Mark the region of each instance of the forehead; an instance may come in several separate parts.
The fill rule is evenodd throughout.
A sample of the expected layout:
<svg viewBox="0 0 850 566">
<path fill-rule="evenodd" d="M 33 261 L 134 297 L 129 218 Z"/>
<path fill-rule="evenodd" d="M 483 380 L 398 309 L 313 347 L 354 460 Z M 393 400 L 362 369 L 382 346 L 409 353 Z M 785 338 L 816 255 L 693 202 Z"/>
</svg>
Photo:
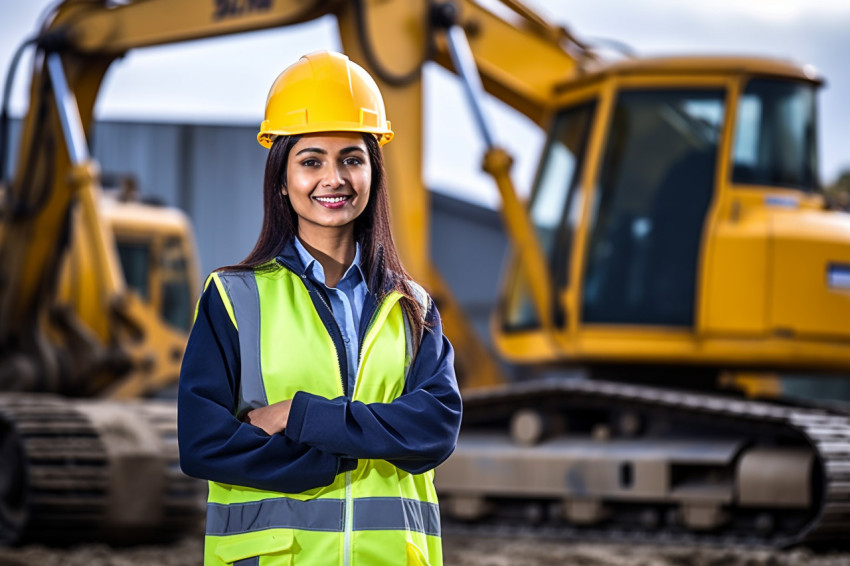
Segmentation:
<svg viewBox="0 0 850 566">
<path fill-rule="evenodd" d="M 307 148 L 316 148 L 328 151 L 340 150 L 344 148 L 357 147 L 361 148 L 365 153 L 367 149 L 361 133 L 355 132 L 322 132 L 304 134 L 292 148 L 294 154 L 300 150 Z"/>
</svg>

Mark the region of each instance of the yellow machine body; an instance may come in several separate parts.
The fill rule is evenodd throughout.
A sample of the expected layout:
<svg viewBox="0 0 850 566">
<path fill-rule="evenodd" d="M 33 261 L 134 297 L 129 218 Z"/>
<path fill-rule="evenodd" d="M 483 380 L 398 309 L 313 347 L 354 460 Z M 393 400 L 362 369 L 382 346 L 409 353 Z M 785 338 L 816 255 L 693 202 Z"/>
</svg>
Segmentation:
<svg viewBox="0 0 850 566">
<path fill-rule="evenodd" d="M 141 202 L 133 198 L 122 197 L 111 192 L 99 192 L 97 225 L 85 226 L 84 214 L 75 214 L 72 220 L 77 226 L 71 230 L 72 240 L 60 271 L 55 309 L 74 313 L 89 332 L 94 343 L 108 344 L 119 338 L 126 341 L 132 353 L 147 360 L 146 369 L 155 371 L 136 371 L 117 381 L 107 375 L 92 375 L 86 391 L 102 391 L 105 396 L 117 399 L 128 399 L 156 394 L 175 385 L 199 290 L 200 272 L 191 224 L 187 216 L 179 209 Z M 131 309 L 137 318 L 133 323 L 116 329 L 104 315 L 103 262 L 93 250 L 89 236 L 94 229 L 110 232 L 114 242 L 115 264 L 126 287 L 123 296 L 117 299 L 124 309 Z"/>
<path fill-rule="evenodd" d="M 850 289 L 843 278 L 850 268 L 849 215 L 827 209 L 815 186 L 789 188 L 781 183 L 742 183 L 733 177 L 736 146 L 747 142 L 737 135 L 742 110 L 752 111 L 743 100 L 749 82 L 764 80 L 815 90 L 821 82 L 800 67 L 780 62 L 751 59 L 678 58 L 619 63 L 559 87 L 552 114 L 589 107 L 583 133 L 579 148 L 569 148 L 582 159 L 572 182 L 561 179 L 572 209 L 561 218 L 559 228 L 570 230 L 569 249 L 555 246 L 548 255 L 554 270 L 548 282 L 557 322 L 547 326 L 530 307 L 530 294 L 515 259 L 506 273 L 503 306 L 494 319 L 493 330 L 501 352 L 508 358 L 523 363 L 573 361 L 581 363 L 666 364 L 742 368 L 816 370 L 846 370 L 850 365 L 850 329 L 845 322 L 850 314 Z M 693 106 L 713 93 L 715 123 L 712 159 L 699 170 L 714 177 L 704 195 L 705 207 L 689 213 L 687 196 L 664 195 L 664 175 L 696 144 L 676 121 L 676 104 L 660 105 L 651 123 L 646 116 L 636 118 L 633 126 L 647 130 L 647 137 L 666 144 L 662 149 L 648 144 L 632 149 L 627 172 L 631 186 L 619 189 L 623 212 L 635 215 L 624 229 L 661 233 L 668 239 L 677 237 L 663 223 L 688 221 L 700 231 L 689 252 L 695 270 L 690 280 L 691 320 L 665 324 L 648 316 L 629 319 L 628 309 L 601 317 L 586 316 L 589 254 L 602 252 L 593 243 L 594 223 L 600 221 L 594 209 L 604 200 L 606 153 L 617 150 L 613 124 L 621 97 L 666 93 L 694 93 Z M 618 274 L 621 293 L 628 294 L 628 286 L 645 286 L 645 296 L 656 295 L 654 305 L 660 310 L 673 299 L 663 268 L 652 270 L 630 257 L 615 256 L 632 271 Z M 530 208 L 532 217 L 551 215 L 552 202 L 545 201 L 549 172 L 542 164 Z M 646 202 L 655 199 L 653 206 L 673 209 L 652 217 Z M 692 187 L 685 182 L 672 190 L 686 194 Z M 633 235 L 620 242 L 633 245 L 641 239 Z M 654 243 L 662 252 L 665 242 Z"/>
</svg>

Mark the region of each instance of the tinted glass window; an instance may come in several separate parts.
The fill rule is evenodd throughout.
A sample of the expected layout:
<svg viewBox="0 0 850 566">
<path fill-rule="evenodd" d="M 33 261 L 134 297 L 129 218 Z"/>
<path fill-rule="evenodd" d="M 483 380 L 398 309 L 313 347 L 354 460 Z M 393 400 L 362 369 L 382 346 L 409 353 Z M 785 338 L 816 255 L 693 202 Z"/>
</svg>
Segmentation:
<svg viewBox="0 0 850 566">
<path fill-rule="evenodd" d="M 161 314 L 163 318 L 173 326 L 185 330 L 189 330 L 191 326 L 192 305 L 190 283 L 187 260 L 183 250 L 182 240 L 175 238 L 171 238 L 164 241 L 161 261 L 162 285 L 162 295 Z"/>
<path fill-rule="evenodd" d="M 145 300 L 150 300 L 149 288 L 150 257 L 151 255 L 150 245 L 145 243 L 139 243 L 117 242 L 118 253 L 127 285 L 134 290 Z"/>
<path fill-rule="evenodd" d="M 816 118 L 815 89 L 813 85 L 779 80 L 757 79 L 749 82 L 740 100 L 738 108 L 733 164 L 733 183 L 753 184 L 811 190 L 817 187 Z"/>
<path fill-rule="evenodd" d="M 556 119 L 545 149 L 530 203 L 530 215 L 536 229 L 539 244 L 547 261 L 553 284 L 553 314 L 555 323 L 561 326 L 565 321 L 565 314 L 559 300 L 560 292 L 568 283 L 569 275 L 568 269 L 574 232 L 581 212 L 581 199 L 577 197 L 588 136 L 596 103 L 590 103 L 563 111 Z M 505 325 L 507 329 L 521 329 L 539 326 L 539 321 L 530 296 L 527 284 L 521 271 L 517 266 L 510 281 L 506 306 Z"/>
<path fill-rule="evenodd" d="M 618 98 L 607 139 L 598 188 L 592 204 L 582 311 L 583 321 L 593 323 L 667 325 L 689 325 L 693 323 L 697 267 L 703 222 L 713 192 L 717 149 L 724 113 L 724 90 L 677 90 L 624 92 Z"/>
</svg>

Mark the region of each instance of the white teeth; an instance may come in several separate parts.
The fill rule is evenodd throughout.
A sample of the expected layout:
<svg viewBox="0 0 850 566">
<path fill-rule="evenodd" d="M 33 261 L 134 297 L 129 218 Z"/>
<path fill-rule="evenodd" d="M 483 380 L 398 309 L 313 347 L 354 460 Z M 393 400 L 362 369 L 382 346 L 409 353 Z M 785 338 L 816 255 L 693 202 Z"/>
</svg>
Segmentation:
<svg viewBox="0 0 850 566">
<path fill-rule="evenodd" d="M 343 197 L 315 197 L 317 201 L 318 200 L 322 202 L 329 203 L 336 203 L 341 202 L 347 199 L 349 197 L 345 196 L 341 196 Z"/>
</svg>

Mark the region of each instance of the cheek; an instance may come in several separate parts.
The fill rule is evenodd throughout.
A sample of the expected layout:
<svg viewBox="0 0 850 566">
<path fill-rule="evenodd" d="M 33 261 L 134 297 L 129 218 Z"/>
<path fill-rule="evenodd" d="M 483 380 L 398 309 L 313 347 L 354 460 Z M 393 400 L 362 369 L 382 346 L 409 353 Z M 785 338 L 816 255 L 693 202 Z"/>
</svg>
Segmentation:
<svg viewBox="0 0 850 566">
<path fill-rule="evenodd" d="M 302 175 L 297 175 L 288 177 L 287 188 L 287 192 L 291 199 L 295 199 L 308 197 L 315 185 L 315 183 L 310 179 Z"/>
<path fill-rule="evenodd" d="M 287 195 L 286 199 L 289 203 L 290 207 L 299 215 L 303 215 L 304 212 L 310 208 L 311 202 L 307 191 L 296 183 L 287 185 Z"/>
<path fill-rule="evenodd" d="M 370 187 L 367 183 L 364 190 L 359 191 L 358 208 L 361 212 L 365 209 L 369 202 L 371 195 Z"/>
<path fill-rule="evenodd" d="M 359 175 L 357 179 L 357 192 L 363 195 L 369 196 L 368 195 L 370 191 L 371 183 L 372 176 L 370 171 L 366 170 Z"/>
</svg>

